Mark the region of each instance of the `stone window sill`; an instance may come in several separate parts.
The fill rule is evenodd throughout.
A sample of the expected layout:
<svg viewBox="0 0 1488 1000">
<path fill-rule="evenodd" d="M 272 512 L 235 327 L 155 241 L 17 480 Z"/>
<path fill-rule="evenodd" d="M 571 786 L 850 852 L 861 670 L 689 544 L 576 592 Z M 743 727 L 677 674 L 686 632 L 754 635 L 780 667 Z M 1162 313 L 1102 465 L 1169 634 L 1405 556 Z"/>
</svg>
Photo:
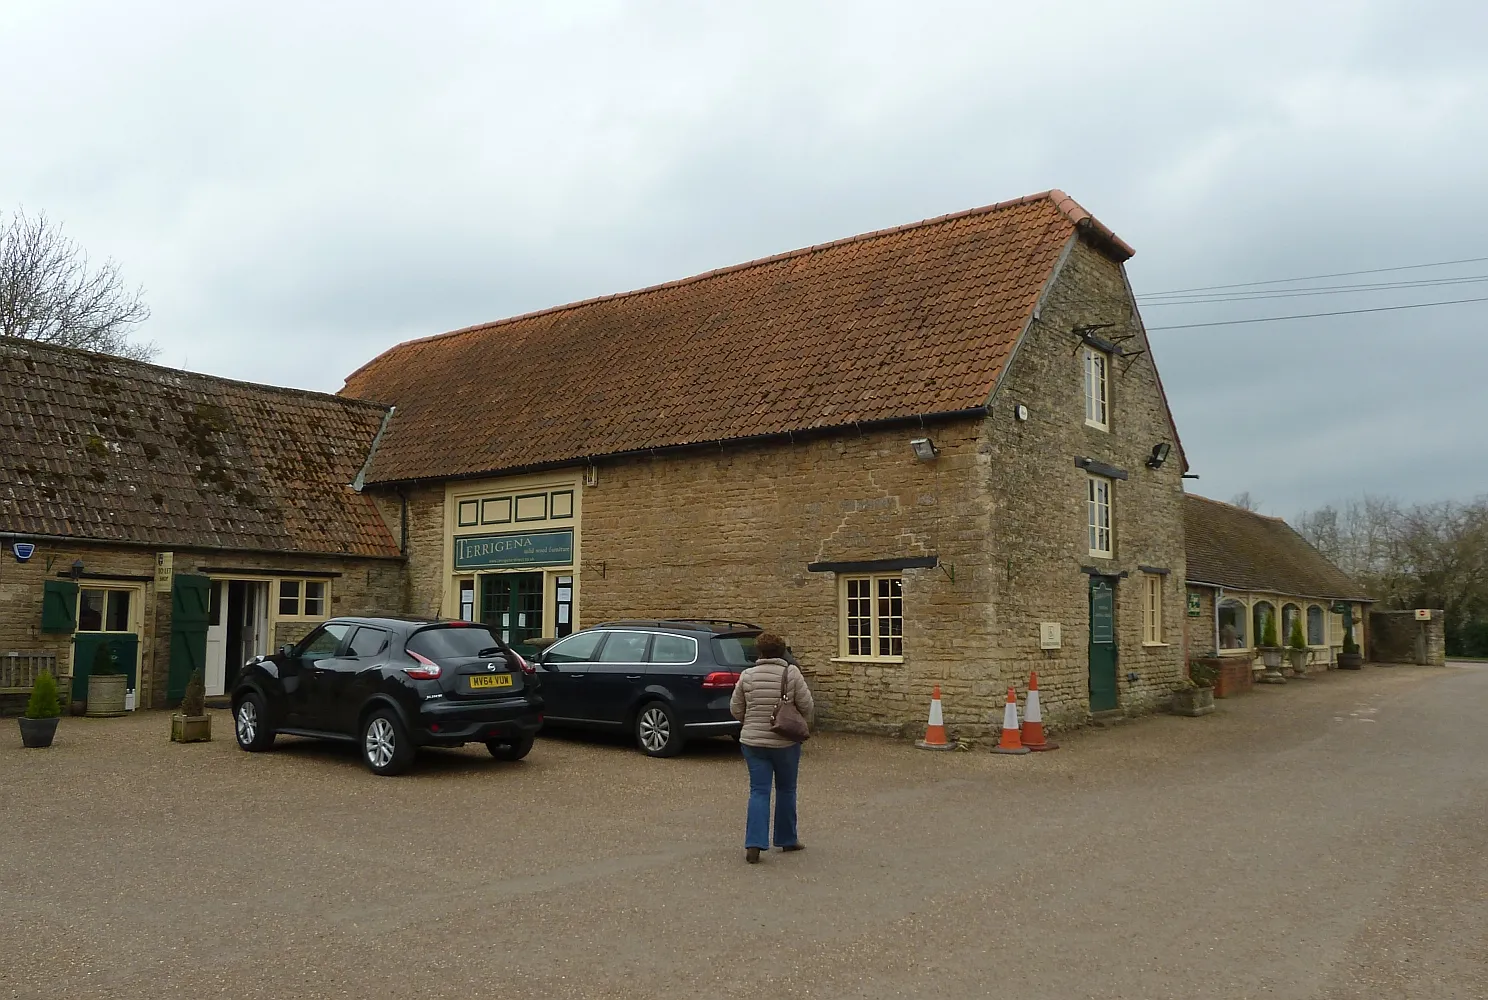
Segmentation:
<svg viewBox="0 0 1488 1000">
<path fill-rule="evenodd" d="M 892 657 L 840 656 L 831 658 L 830 662 L 837 663 L 882 664 L 889 665 L 901 664 L 905 661 L 903 656 Z"/>
<path fill-rule="evenodd" d="M 1164 642 L 1144 642 L 1142 644 L 1143 648 L 1154 649 L 1168 648 L 1171 644 Z"/>
</svg>

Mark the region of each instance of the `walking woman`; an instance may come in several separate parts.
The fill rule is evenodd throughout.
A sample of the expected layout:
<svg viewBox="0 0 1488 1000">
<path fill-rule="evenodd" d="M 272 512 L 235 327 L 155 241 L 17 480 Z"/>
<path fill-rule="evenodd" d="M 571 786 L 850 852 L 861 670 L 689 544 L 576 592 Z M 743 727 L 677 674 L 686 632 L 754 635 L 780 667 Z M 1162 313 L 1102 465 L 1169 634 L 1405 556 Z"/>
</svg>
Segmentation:
<svg viewBox="0 0 1488 1000">
<path fill-rule="evenodd" d="M 751 865 L 759 862 L 761 852 L 770 848 L 770 804 L 772 779 L 775 791 L 774 844 L 785 852 L 803 850 L 798 834 L 796 802 L 801 743 L 780 735 L 772 725 L 782 699 L 792 701 L 802 716 L 809 720 L 814 708 L 812 695 L 799 668 L 786 662 L 787 646 L 779 636 L 765 631 L 756 638 L 757 661 L 743 672 L 731 698 L 731 713 L 743 723 L 739 741 L 749 772 L 750 786 L 745 839 L 746 859 Z"/>
</svg>

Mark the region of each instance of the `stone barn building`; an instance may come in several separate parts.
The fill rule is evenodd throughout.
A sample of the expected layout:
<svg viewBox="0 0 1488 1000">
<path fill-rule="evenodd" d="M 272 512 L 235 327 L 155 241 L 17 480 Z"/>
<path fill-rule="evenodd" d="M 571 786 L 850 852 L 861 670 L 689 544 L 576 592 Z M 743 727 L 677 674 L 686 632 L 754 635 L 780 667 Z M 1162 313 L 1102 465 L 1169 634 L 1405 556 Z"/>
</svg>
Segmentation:
<svg viewBox="0 0 1488 1000">
<path fill-rule="evenodd" d="M 1294 620 L 1300 619 L 1314 665 L 1325 668 L 1335 665 L 1349 626 L 1361 650 L 1368 649 L 1369 629 L 1366 623 L 1372 601 L 1365 589 L 1332 563 L 1283 520 L 1194 495 L 1184 497 L 1187 568 L 1186 644 L 1191 656 L 1241 659 L 1259 671 L 1262 628 L 1269 617 L 1277 623 L 1278 641 L 1285 646 Z"/>
<path fill-rule="evenodd" d="M 39 667 L 51 668 L 78 704 L 86 697 L 87 674 L 101 645 L 128 676 L 137 707 L 163 707 L 179 700 L 193 668 L 203 668 L 209 694 L 220 694 L 246 659 L 298 638 L 331 614 L 400 609 L 405 602 L 403 565 L 396 533 L 369 498 L 352 488 L 389 413 L 386 408 L 343 397 L 231 381 L 97 354 L 7 338 L 0 340 L 0 653 L 0 698 L 13 705 L 23 699 Z"/>
<path fill-rule="evenodd" d="M 389 524 L 405 526 L 410 611 L 490 621 L 520 644 L 623 616 L 704 617 L 754 621 L 784 633 L 806 667 L 825 717 L 840 726 L 886 732 L 923 726 L 933 685 L 942 687 L 948 721 L 969 733 L 999 717 L 1006 690 L 1038 670 L 1047 717 L 1072 723 L 1095 713 L 1146 710 L 1162 704 L 1183 670 L 1183 454 L 1123 265 L 1132 249 L 1061 191 L 1051 192 L 795 251 L 655 286 L 404 343 L 350 375 L 342 395 L 370 402 L 355 442 L 371 440 L 383 405 L 395 408 L 363 477 Z M 392 551 L 369 518 L 369 561 Z"/>
</svg>

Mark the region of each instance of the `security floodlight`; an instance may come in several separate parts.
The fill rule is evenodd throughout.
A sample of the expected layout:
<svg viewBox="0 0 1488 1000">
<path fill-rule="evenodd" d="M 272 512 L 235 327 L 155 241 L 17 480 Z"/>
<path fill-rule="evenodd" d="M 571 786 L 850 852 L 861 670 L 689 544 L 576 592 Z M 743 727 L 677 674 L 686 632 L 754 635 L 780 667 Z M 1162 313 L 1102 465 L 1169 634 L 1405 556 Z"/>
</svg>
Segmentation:
<svg viewBox="0 0 1488 1000">
<path fill-rule="evenodd" d="M 927 437 L 911 439 L 910 444 L 917 459 L 926 462 L 934 460 L 938 454 L 938 450 L 931 439 Z"/>
</svg>

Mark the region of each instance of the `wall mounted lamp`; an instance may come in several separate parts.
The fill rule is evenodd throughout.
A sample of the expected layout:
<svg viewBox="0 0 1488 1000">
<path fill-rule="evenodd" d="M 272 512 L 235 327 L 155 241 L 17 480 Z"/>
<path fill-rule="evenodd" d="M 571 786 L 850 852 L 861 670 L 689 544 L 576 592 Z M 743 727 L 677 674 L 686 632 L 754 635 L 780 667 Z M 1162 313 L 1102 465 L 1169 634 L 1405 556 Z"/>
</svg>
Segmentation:
<svg viewBox="0 0 1488 1000">
<path fill-rule="evenodd" d="M 1150 456 L 1146 462 L 1147 467 L 1155 470 L 1161 468 L 1166 461 L 1171 451 L 1171 444 L 1167 442 L 1161 442 L 1153 447 Z"/>
<path fill-rule="evenodd" d="M 81 559 L 77 559 L 71 564 L 70 571 L 70 579 L 75 582 L 81 579 L 84 571 L 84 564 Z"/>
<path fill-rule="evenodd" d="M 926 462 L 934 460 L 938 454 L 938 450 L 931 439 L 926 437 L 911 439 L 910 444 L 915 456 L 918 460 Z"/>
</svg>

